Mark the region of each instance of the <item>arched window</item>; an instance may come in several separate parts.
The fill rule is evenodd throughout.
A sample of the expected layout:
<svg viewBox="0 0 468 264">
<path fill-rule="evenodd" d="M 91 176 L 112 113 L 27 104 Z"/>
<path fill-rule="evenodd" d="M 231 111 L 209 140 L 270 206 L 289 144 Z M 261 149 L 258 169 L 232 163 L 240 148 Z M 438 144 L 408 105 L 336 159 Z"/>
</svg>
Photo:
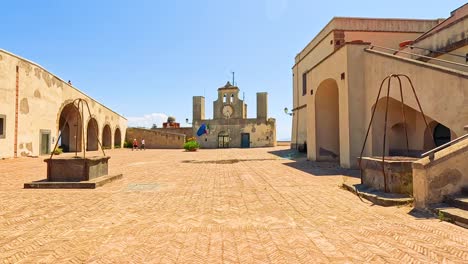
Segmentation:
<svg viewBox="0 0 468 264">
<path fill-rule="evenodd" d="M 231 98 L 230 102 L 233 103 L 234 101 L 234 97 L 235 99 L 234 94 L 231 94 Z"/>
<path fill-rule="evenodd" d="M 223 99 L 223 103 L 226 103 L 227 101 L 227 96 L 228 95 L 224 94 Z"/>
</svg>

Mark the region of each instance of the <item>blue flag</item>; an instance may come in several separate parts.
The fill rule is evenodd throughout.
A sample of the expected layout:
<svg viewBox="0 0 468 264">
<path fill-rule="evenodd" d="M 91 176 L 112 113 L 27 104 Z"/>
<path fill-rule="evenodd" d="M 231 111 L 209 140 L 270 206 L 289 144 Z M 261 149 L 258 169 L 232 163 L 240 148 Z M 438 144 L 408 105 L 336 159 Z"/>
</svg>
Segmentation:
<svg viewBox="0 0 468 264">
<path fill-rule="evenodd" d="M 197 136 L 200 136 L 207 133 L 206 125 L 203 123 L 202 124 L 200 127 L 197 132 Z"/>
</svg>

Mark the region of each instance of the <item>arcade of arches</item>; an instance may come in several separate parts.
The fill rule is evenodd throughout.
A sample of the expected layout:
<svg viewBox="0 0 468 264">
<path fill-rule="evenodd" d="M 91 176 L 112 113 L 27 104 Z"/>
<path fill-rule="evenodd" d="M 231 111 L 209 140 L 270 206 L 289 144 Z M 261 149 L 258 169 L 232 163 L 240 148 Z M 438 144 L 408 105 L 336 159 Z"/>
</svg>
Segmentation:
<svg viewBox="0 0 468 264">
<path fill-rule="evenodd" d="M 64 152 L 69 152 L 82 151 L 82 147 L 81 143 L 83 131 L 81 119 L 81 115 L 76 106 L 71 103 L 63 108 L 60 114 L 59 123 L 60 139 L 59 144 Z M 115 128 L 113 139 L 110 124 L 105 125 L 102 130 L 102 134 L 99 132 L 99 124 L 95 118 L 90 118 L 86 125 L 86 131 L 85 142 L 87 151 L 95 151 L 99 149 L 99 143 L 101 142 L 103 148 L 112 148 L 112 142 L 114 142 L 114 146 L 121 147 L 122 143 L 122 134 L 119 127 Z M 102 136 L 100 141 L 99 141 L 99 137 L 100 133 Z"/>
</svg>

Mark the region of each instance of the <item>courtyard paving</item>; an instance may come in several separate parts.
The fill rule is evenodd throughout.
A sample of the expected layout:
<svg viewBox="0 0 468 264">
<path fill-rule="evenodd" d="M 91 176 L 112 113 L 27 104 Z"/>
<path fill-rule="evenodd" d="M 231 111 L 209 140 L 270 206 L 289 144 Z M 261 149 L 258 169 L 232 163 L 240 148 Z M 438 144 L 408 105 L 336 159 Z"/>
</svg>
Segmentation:
<svg viewBox="0 0 468 264">
<path fill-rule="evenodd" d="M 159 150 L 133 151 L 124 149 L 109 151 L 111 174 L 124 173 L 124 178 L 94 190 L 49 190 L 23 189 L 23 183 L 46 178 L 46 165 L 42 158 L 23 158 L 0 161 L 0 263 L 468 263 L 468 230 L 423 214 L 412 213 L 411 207 L 381 207 L 360 199 L 351 193 L 340 188 L 342 181 L 349 179 L 343 175 L 353 172 L 336 168 L 333 164 L 307 162 L 300 158 L 296 160 L 285 159 L 286 147 L 256 149 L 220 149 L 185 152 L 181 150 Z"/>
</svg>

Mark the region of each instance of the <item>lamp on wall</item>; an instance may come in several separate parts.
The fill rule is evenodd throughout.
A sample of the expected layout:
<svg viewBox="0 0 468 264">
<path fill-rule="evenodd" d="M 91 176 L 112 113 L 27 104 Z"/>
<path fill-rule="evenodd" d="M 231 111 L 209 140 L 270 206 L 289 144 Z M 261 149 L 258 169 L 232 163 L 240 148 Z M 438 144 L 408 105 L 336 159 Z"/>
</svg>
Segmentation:
<svg viewBox="0 0 468 264">
<path fill-rule="evenodd" d="M 193 123 L 189 122 L 189 119 L 187 118 L 185 119 L 186 123 L 191 125 Z"/>
<path fill-rule="evenodd" d="M 295 114 L 293 112 L 289 112 L 288 108 L 286 106 L 284 109 L 285 114 L 289 114 L 288 115 L 292 116 Z"/>
</svg>

